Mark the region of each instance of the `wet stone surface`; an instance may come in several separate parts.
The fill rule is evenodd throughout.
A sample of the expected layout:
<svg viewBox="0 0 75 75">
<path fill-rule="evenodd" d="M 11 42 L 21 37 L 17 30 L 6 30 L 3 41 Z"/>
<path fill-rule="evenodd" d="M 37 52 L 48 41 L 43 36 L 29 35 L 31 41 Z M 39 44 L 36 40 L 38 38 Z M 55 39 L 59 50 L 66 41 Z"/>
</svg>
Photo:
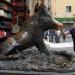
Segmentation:
<svg viewBox="0 0 75 75">
<path fill-rule="evenodd" d="M 37 71 L 41 72 L 45 71 L 43 72 L 56 72 L 54 71 L 59 72 L 65 72 L 74 71 L 75 69 L 74 65 L 75 67 L 75 61 L 73 61 L 71 57 L 72 57 L 71 54 L 67 54 L 66 56 L 66 52 L 60 52 L 56 53 L 58 52 L 52 52 L 51 50 L 50 54 L 51 52 L 50 56 L 47 56 L 43 53 L 40 54 L 40 53 L 37 49 L 33 48 L 29 49 L 28 49 L 22 52 L 19 58 L 15 60 L 6 60 L 0 61 L 0 70 L 12 70 L 27 71 L 36 71 L 37 73 Z"/>
</svg>

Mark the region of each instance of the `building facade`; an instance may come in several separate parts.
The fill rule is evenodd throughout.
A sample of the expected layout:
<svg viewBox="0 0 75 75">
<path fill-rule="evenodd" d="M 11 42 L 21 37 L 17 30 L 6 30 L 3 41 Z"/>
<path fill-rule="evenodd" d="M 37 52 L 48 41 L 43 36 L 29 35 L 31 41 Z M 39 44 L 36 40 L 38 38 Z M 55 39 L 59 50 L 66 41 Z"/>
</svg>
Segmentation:
<svg viewBox="0 0 75 75">
<path fill-rule="evenodd" d="M 58 20 L 59 21 L 65 23 L 73 23 L 73 21 L 75 17 L 75 5 L 74 7 L 75 3 L 75 0 L 51 0 L 51 6 L 52 16 Z"/>
<path fill-rule="evenodd" d="M 75 8 L 74 3 L 75 5 L 75 0 L 23 0 L 21 1 L 26 2 L 28 6 L 30 11 L 30 15 L 34 14 L 34 8 L 36 3 L 38 2 L 39 4 L 43 3 L 48 9 L 49 7 L 49 11 L 51 12 L 53 18 L 55 18 L 59 21 L 63 23 L 73 23 L 73 21 L 75 17 Z"/>
<path fill-rule="evenodd" d="M 32 15 L 34 11 L 34 7 L 37 2 L 39 2 L 39 4 L 42 3 L 44 3 L 46 6 L 47 7 L 49 8 L 51 13 L 52 13 L 52 17 L 57 19 L 59 21 L 63 23 L 73 23 L 73 21 L 75 17 L 75 5 L 74 7 L 75 3 L 75 0 L 27 0 L 27 2 L 29 6 L 30 12 L 31 10 L 31 15 Z"/>
</svg>

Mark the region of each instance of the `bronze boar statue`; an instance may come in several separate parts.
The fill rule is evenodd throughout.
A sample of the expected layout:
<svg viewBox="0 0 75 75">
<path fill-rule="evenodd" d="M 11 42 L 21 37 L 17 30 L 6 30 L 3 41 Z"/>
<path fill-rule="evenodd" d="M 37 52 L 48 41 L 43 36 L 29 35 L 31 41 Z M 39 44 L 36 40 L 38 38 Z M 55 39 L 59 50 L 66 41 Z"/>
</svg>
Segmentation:
<svg viewBox="0 0 75 75">
<path fill-rule="evenodd" d="M 42 52 L 46 54 L 47 55 L 49 55 L 50 54 L 47 49 L 44 43 L 43 39 L 43 35 L 46 30 L 50 29 L 54 28 L 52 29 L 58 29 L 56 28 L 64 26 L 60 23 L 55 22 L 52 18 L 50 14 L 48 12 L 47 8 L 41 8 L 37 14 L 33 15 L 32 20 L 31 18 L 32 22 L 27 28 L 23 26 L 25 25 L 24 22 L 21 28 L 21 31 L 18 33 L 12 36 L 7 38 L 1 45 L 3 46 L 0 47 L 0 51 L 1 55 L 6 56 L 11 55 L 15 53 L 17 52 L 15 51 L 20 51 L 24 50 L 33 46 L 36 46 L 40 52 Z"/>
</svg>

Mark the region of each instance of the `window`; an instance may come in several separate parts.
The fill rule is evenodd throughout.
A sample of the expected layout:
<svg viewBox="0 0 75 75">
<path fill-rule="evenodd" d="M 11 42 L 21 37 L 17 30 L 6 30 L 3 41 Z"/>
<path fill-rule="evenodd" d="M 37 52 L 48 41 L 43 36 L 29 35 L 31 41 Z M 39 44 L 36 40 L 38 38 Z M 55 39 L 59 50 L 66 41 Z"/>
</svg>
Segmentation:
<svg viewBox="0 0 75 75">
<path fill-rule="evenodd" d="M 71 6 L 66 6 L 66 12 L 71 12 Z"/>
</svg>

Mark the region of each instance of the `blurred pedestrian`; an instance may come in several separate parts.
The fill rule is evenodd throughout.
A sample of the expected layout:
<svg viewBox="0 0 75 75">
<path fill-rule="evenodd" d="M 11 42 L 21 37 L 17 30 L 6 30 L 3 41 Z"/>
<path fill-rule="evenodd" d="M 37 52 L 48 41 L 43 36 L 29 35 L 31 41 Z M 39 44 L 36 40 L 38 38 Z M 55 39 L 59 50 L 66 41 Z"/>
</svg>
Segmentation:
<svg viewBox="0 0 75 75">
<path fill-rule="evenodd" d="M 39 9 L 39 4 L 38 1 L 35 5 L 34 12 L 35 14 L 38 13 Z"/>
<path fill-rule="evenodd" d="M 28 6 L 26 2 L 24 5 L 24 9 L 25 17 L 26 20 L 30 19 L 30 11 Z"/>
<path fill-rule="evenodd" d="M 55 41 L 56 43 L 60 43 L 60 40 L 61 32 L 59 27 L 58 30 L 55 31 Z"/>
<path fill-rule="evenodd" d="M 44 39 L 47 40 L 48 32 L 49 31 L 45 31 L 44 35 Z"/>
<path fill-rule="evenodd" d="M 48 30 L 49 42 L 53 42 L 54 41 L 55 31 L 54 29 L 49 29 L 51 30 Z"/>
<path fill-rule="evenodd" d="M 12 20 L 12 31 L 11 31 L 14 35 L 14 33 L 18 33 L 20 29 L 19 25 L 18 24 L 18 16 L 14 16 Z"/>
<path fill-rule="evenodd" d="M 72 36 L 74 48 L 74 53 L 75 51 L 75 27 L 74 27 L 69 30 L 63 33 L 64 35 L 65 38 L 67 36 L 65 35 L 71 34 Z"/>
<path fill-rule="evenodd" d="M 6 37 L 6 32 L 4 30 L 0 30 L 0 38 L 2 38 Z"/>
</svg>

